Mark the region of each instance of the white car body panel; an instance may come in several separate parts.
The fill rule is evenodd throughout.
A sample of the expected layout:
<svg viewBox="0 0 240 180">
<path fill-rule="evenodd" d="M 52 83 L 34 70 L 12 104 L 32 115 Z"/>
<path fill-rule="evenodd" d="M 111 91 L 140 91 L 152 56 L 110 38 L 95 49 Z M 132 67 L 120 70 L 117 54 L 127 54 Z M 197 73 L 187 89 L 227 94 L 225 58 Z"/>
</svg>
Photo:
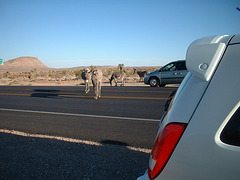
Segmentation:
<svg viewBox="0 0 240 180">
<path fill-rule="evenodd" d="M 199 180 L 206 179 L 240 179 L 240 174 L 239 170 L 240 164 L 240 147 L 227 144 L 222 142 L 220 138 L 220 134 L 232 115 L 240 105 L 240 82 L 239 84 L 240 73 L 239 69 L 240 65 L 240 35 L 233 36 L 222 36 L 210 37 L 198 40 L 191 44 L 188 50 L 187 61 L 187 67 L 190 72 L 184 80 L 178 90 L 171 109 L 165 116 L 159 129 L 158 134 L 165 125 L 171 122 L 178 122 L 189 123 L 173 153 L 163 170 L 156 179 L 167 180 L 174 179 L 180 179 L 184 180 L 189 179 Z M 207 71 L 203 72 L 198 72 L 200 63 L 208 63 Z M 204 48 L 208 55 L 202 55 L 198 53 L 196 47 L 199 47 L 200 53 Z M 149 179 L 147 172 L 138 180 Z M 200 56 L 196 58 L 196 62 L 190 62 L 194 60 L 194 54 Z M 208 44 L 214 44 L 211 48 Z M 210 53 L 208 50 L 216 51 Z M 207 45 L 202 49 L 203 44 Z M 230 46 L 228 44 L 230 40 Z M 206 50 L 206 47 L 210 48 Z"/>
</svg>

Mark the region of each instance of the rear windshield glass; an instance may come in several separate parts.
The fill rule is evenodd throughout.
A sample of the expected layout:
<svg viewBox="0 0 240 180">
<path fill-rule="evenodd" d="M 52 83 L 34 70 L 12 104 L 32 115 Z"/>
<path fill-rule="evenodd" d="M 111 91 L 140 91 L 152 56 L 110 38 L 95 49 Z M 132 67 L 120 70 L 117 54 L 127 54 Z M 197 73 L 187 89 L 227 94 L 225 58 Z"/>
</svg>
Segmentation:
<svg viewBox="0 0 240 180">
<path fill-rule="evenodd" d="M 221 141 L 227 144 L 238 146 L 240 146 L 240 106 L 231 118 L 223 130 L 220 137 Z"/>
<path fill-rule="evenodd" d="M 180 61 L 177 65 L 177 70 L 187 70 L 185 63 L 185 61 L 181 62 Z"/>
</svg>

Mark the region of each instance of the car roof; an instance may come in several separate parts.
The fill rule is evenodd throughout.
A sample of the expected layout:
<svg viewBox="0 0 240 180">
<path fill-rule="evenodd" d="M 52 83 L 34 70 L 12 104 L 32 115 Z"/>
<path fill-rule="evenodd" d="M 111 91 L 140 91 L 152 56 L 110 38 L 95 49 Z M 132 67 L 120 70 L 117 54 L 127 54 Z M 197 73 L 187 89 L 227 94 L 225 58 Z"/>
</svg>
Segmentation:
<svg viewBox="0 0 240 180">
<path fill-rule="evenodd" d="M 177 60 L 173 61 L 169 62 L 169 63 L 178 62 L 185 62 L 187 60 Z"/>
</svg>

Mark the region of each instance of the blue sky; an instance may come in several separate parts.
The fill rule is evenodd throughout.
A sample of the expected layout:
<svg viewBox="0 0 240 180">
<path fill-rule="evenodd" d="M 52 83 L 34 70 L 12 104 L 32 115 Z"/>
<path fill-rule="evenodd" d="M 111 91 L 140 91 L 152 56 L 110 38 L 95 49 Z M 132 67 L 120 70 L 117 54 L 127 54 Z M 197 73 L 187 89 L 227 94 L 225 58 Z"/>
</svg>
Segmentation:
<svg viewBox="0 0 240 180">
<path fill-rule="evenodd" d="M 37 57 L 46 65 L 53 68 L 64 68 L 80 66 L 101 65 L 114 65 L 123 64 L 126 66 L 161 66 L 172 60 L 185 59 L 187 49 L 190 43 L 199 38 L 211 35 L 230 34 L 235 34 L 240 33 L 240 12 L 236 8 L 240 6 L 240 0 L 128 0 L 0 0 L 0 57 L 5 61 L 19 57 L 26 56 L 30 56 Z"/>
</svg>

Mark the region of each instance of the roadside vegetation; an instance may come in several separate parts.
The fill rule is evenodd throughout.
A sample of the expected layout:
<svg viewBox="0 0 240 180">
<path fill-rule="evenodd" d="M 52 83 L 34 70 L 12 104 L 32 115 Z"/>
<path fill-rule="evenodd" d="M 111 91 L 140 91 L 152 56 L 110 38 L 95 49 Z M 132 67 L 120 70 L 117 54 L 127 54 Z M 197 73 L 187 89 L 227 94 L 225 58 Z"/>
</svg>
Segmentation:
<svg viewBox="0 0 240 180">
<path fill-rule="evenodd" d="M 35 69 L 30 70 L 32 71 L 12 72 L 7 71 L 5 72 L 0 72 L 0 85 L 25 85 L 23 86 L 30 85 L 74 85 L 84 85 L 84 83 L 81 77 L 82 71 L 86 68 L 92 69 L 93 68 L 98 68 L 102 70 L 103 74 L 103 83 L 108 84 L 109 82 L 109 78 L 111 77 L 112 73 L 119 71 L 119 67 L 122 66 L 125 73 L 126 73 L 126 77 L 125 79 L 126 83 L 140 83 L 140 79 L 138 75 L 139 74 L 134 73 L 134 68 L 138 70 L 139 71 L 145 71 L 145 70 L 149 72 L 155 71 L 155 70 L 160 68 L 160 66 L 158 67 L 124 67 L 123 63 L 118 65 L 120 66 L 102 66 L 94 67 L 94 66 L 74 68 L 64 69 L 52 69 L 47 71 L 43 71 Z"/>
</svg>

